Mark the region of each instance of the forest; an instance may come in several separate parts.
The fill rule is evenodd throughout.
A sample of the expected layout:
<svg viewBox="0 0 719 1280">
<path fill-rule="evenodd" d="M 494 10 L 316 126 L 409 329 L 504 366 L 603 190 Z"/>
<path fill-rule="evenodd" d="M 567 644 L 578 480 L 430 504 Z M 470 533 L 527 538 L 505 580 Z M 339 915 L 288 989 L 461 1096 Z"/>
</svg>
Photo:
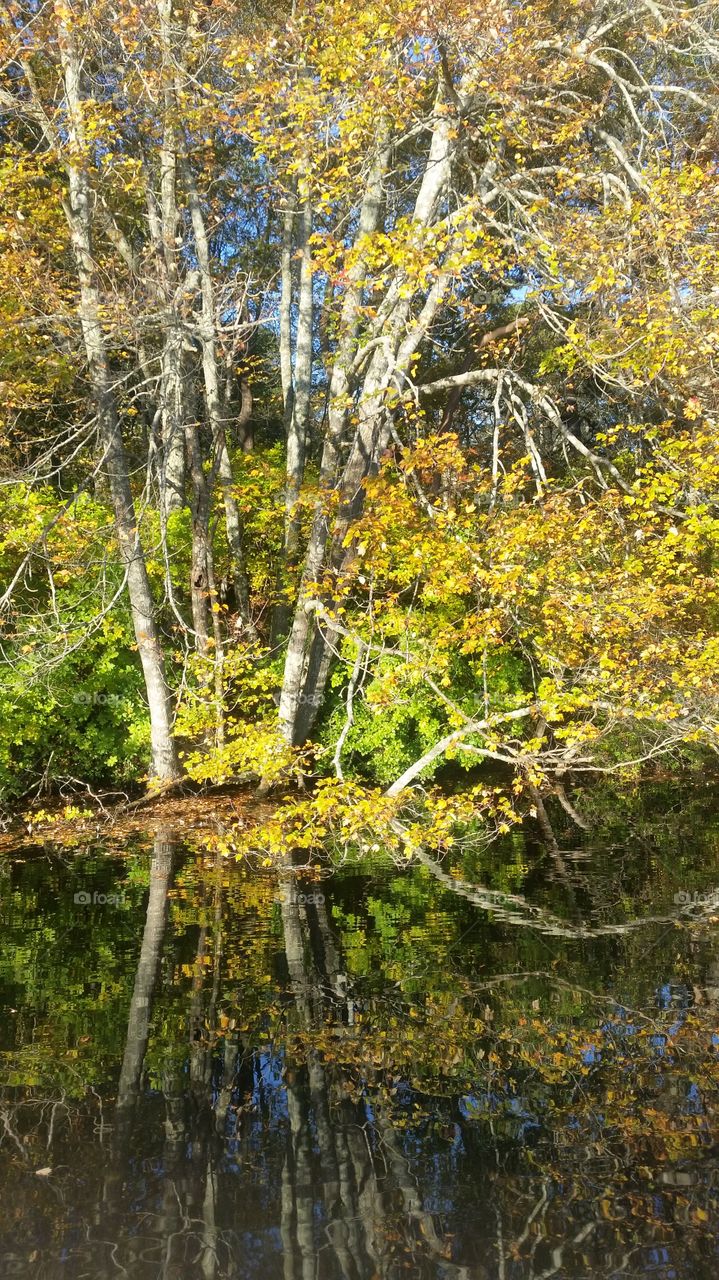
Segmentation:
<svg viewBox="0 0 719 1280">
<path fill-rule="evenodd" d="M 44 797 L 239 782 L 279 796 L 264 836 L 268 849 L 379 839 L 405 855 L 423 841 L 438 848 L 476 824 L 502 833 L 566 778 L 701 768 L 717 752 L 719 468 L 716 361 L 719 351 L 718 11 L 716 1 L 587 0 L 496 3 L 318 0 L 271 6 L 239 0 L 3 0 L 0 16 L 1 508 L 0 789 L 6 814 Z"/>
</svg>

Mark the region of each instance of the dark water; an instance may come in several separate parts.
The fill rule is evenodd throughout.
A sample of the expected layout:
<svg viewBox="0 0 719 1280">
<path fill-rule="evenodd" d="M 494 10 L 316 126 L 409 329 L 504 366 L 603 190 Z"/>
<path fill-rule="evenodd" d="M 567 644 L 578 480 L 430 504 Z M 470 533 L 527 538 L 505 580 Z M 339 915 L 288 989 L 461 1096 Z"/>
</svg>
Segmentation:
<svg viewBox="0 0 719 1280">
<path fill-rule="evenodd" d="M 0 1276 L 47 1280 L 311 1278 L 477 1280 L 646 1276 L 666 1280 L 713 1280 L 719 1273 L 719 825 L 714 791 L 701 787 L 574 794 L 584 830 L 560 807 L 550 813 L 558 843 L 532 827 L 500 848 L 466 851 L 444 866 L 406 869 L 352 861 L 320 880 L 237 865 L 168 831 L 125 847 L 20 850 L 1 861 L 2 917 L 0 945 Z"/>
</svg>

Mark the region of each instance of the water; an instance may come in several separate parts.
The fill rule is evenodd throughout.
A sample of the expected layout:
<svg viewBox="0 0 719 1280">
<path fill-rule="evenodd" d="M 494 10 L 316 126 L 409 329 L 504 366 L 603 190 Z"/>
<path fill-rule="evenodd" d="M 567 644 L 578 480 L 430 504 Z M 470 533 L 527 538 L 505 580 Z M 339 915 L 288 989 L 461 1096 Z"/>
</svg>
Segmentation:
<svg viewBox="0 0 719 1280">
<path fill-rule="evenodd" d="M 662 1280 L 713 1280 L 719 1271 L 719 898 L 719 826 L 713 789 L 589 790 L 574 798 L 585 830 L 558 807 L 550 812 L 558 844 L 530 827 L 501 846 L 459 854 L 442 869 L 353 862 L 320 879 L 239 865 L 169 828 L 119 846 L 17 848 L 0 859 L 2 899 L 0 942 L 0 1275 L 27 1280 L 311 1279 L 533 1280 L 647 1276 Z"/>
</svg>

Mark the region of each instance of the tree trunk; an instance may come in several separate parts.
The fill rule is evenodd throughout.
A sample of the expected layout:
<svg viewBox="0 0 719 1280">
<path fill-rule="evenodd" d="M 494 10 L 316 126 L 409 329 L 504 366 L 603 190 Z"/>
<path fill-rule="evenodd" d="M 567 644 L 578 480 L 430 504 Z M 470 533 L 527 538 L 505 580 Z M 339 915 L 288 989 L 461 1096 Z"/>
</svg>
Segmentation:
<svg viewBox="0 0 719 1280">
<path fill-rule="evenodd" d="M 185 505 L 185 478 L 186 468 L 183 423 L 182 348 L 182 336 L 178 326 L 173 325 L 164 348 L 162 358 L 162 425 L 161 498 L 165 520 L 170 513 L 182 510 Z"/>
<path fill-rule="evenodd" d="M 162 444 L 163 509 L 166 515 L 184 507 L 185 457 L 183 426 L 182 334 L 176 317 L 174 303 L 179 278 L 177 240 L 179 221 L 176 198 L 178 162 L 175 128 L 177 98 L 174 81 L 173 18 L 173 0 L 157 0 L 162 56 L 162 87 L 163 129 L 160 150 L 160 187 L 161 245 L 157 246 L 160 252 L 166 305 L 172 310 L 171 321 L 166 331 L 162 360 Z"/>
<path fill-rule="evenodd" d="M 312 212 L 307 197 L 299 211 L 294 191 L 287 199 L 283 215 L 283 230 L 281 252 L 281 282 L 279 351 L 286 447 L 284 558 L 278 569 L 278 600 L 273 611 L 271 632 L 273 645 L 283 639 L 289 630 L 291 613 L 286 594 L 290 580 L 289 573 L 296 563 L 299 546 L 299 522 L 296 508 L 303 480 L 308 437 L 312 371 L 313 290 L 311 254 L 309 244 L 312 228 Z M 293 257 L 295 242 L 299 245 L 301 260 L 297 328 L 294 352 L 292 343 Z M 295 238 L 295 223 L 299 229 Z"/>
<path fill-rule="evenodd" d="M 192 492 L 191 501 L 192 532 L 191 573 L 190 585 L 193 626 L 196 636 L 196 647 L 199 653 L 206 657 L 209 647 L 209 630 L 208 626 L 210 585 L 209 580 L 209 493 L 207 479 L 204 472 L 198 433 L 195 424 L 188 422 L 185 426 L 185 438 Z"/>
<path fill-rule="evenodd" d="M 289 743 L 302 742 L 307 732 L 306 726 L 314 719 L 319 708 L 301 699 L 314 697 L 313 689 L 304 696 L 302 691 L 306 672 L 307 650 L 315 633 L 315 621 L 307 607 L 310 584 L 316 581 L 322 564 L 329 534 L 325 505 L 326 496 L 336 480 L 341 444 L 347 421 L 347 402 L 351 381 L 351 369 L 356 353 L 365 263 L 361 253 L 351 269 L 340 320 L 340 339 L 331 377 L 328 432 L 323 451 L 320 477 L 321 491 L 310 534 L 300 592 L 287 650 L 279 710 L 280 730 Z M 366 241 L 379 226 L 384 175 L 390 159 L 389 131 L 383 126 L 378 144 L 376 157 L 371 168 L 360 212 L 356 243 Z"/>
<path fill-rule="evenodd" d="M 305 198 L 299 217 L 299 245 L 301 256 L 300 278 L 292 410 L 287 436 L 285 511 L 285 555 L 288 566 L 292 566 L 297 557 L 299 542 L 299 523 L 297 506 L 304 477 L 307 447 L 309 435 L 312 374 L 313 304 L 313 287 L 310 239 L 312 232 L 312 212 L 309 203 Z"/>
<path fill-rule="evenodd" d="M 364 480 L 377 469 L 382 454 L 389 441 L 391 425 L 386 405 L 387 392 L 397 374 L 407 375 L 413 357 L 440 304 L 447 279 L 441 276 L 434 282 L 419 313 L 415 317 L 412 294 L 402 294 L 402 271 L 390 283 L 381 308 L 377 337 L 382 339 L 369 355 L 359 397 L 358 424 L 342 474 L 338 476 L 348 418 L 348 400 L 356 385 L 361 292 L 364 264 L 360 256 L 354 267 L 343 306 L 340 343 L 332 374 L 329 427 L 321 464 L 321 489 L 306 558 L 305 567 L 287 652 L 279 710 L 280 731 L 287 742 L 300 746 L 310 732 L 322 704 L 331 663 L 334 634 L 320 631 L 311 601 L 312 589 L 325 565 L 341 573 L 347 531 L 362 509 Z M 437 98 L 431 142 L 412 217 L 420 228 L 431 224 L 450 175 L 453 119 L 440 89 Z M 389 159 L 389 140 L 385 132 L 378 143 L 377 157 L 369 175 L 359 221 L 358 238 L 369 234 L 379 226 L 383 174 Z M 340 491 L 339 513 L 331 528 L 325 510 L 327 489 Z"/>
<path fill-rule="evenodd" d="M 252 420 L 253 410 L 253 398 L 251 386 L 248 378 L 243 376 L 240 380 L 240 407 L 236 424 L 236 436 L 238 445 L 243 453 L 248 454 L 254 450 L 254 432 Z"/>
<path fill-rule="evenodd" d="M 212 435 L 214 449 L 219 461 L 218 469 L 224 504 L 226 529 L 233 569 L 234 585 L 238 612 L 248 634 L 254 637 L 256 633 L 250 610 L 249 585 L 244 554 L 241 516 L 234 492 L 234 479 L 221 406 L 220 386 L 216 346 L 214 290 L 210 267 L 209 247 L 201 204 L 189 163 L 185 163 L 185 172 L 191 218 L 201 286 L 200 341 L 207 416 Z"/>
<path fill-rule="evenodd" d="M 91 236 L 91 207 L 89 182 L 81 160 L 66 158 L 70 194 L 64 202 L 79 286 L 78 310 L 113 508 L 118 542 L 125 573 L 135 634 L 146 686 L 151 724 L 153 771 L 163 781 L 177 779 L 180 772 L 172 731 L 171 701 L 165 675 L 163 656 L 154 616 L 154 607 L 143 550 L 138 531 L 127 461 L 110 374 L 101 319 L 100 297 L 96 278 Z M 80 82 L 80 65 L 67 30 L 61 27 L 59 40 L 68 112 L 69 155 L 74 156 L 83 149 Z"/>
<path fill-rule="evenodd" d="M 281 252 L 281 282 L 279 328 L 279 346 L 281 383 L 283 402 L 283 413 L 286 436 L 289 431 L 293 408 L 293 368 L 291 321 L 293 287 L 292 280 L 292 256 L 294 244 L 295 199 L 293 193 L 287 197 L 283 213 L 283 228 Z"/>
</svg>

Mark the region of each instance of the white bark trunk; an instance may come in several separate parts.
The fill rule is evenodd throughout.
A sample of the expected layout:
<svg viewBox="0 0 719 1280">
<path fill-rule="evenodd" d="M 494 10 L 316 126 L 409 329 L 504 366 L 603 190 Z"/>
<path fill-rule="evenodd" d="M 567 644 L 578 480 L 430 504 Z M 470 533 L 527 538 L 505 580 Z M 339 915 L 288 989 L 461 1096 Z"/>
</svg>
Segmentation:
<svg viewBox="0 0 719 1280">
<path fill-rule="evenodd" d="M 361 510 L 363 480 L 376 469 L 389 440 L 390 425 L 385 407 L 387 391 L 397 373 L 406 371 L 439 306 L 445 285 L 441 278 L 434 285 L 417 320 L 411 323 L 413 297 L 401 297 L 402 272 L 389 284 L 382 313 L 384 332 L 369 358 L 359 398 L 358 424 L 341 476 L 338 472 L 348 417 L 347 400 L 354 387 L 352 371 L 357 359 L 363 261 L 357 261 L 344 302 L 339 350 L 332 372 L 329 428 L 322 459 L 321 482 L 324 489 L 339 488 L 340 502 L 337 520 L 331 530 L 324 511 L 325 498 L 321 493 L 307 551 L 302 584 L 287 651 L 279 711 L 279 727 L 286 741 L 298 745 L 307 738 L 321 706 L 331 662 L 332 633 L 319 632 L 314 611 L 307 607 L 323 564 L 330 563 L 339 572 L 344 556 L 343 543 L 349 524 Z M 440 93 L 437 100 L 432 137 L 412 219 L 421 228 L 432 223 L 451 173 L 453 122 Z M 378 150 L 378 159 L 371 170 L 360 216 L 358 236 L 372 233 L 379 223 L 382 181 L 390 147 L 385 135 Z"/>
<path fill-rule="evenodd" d="M 64 158 L 69 181 L 69 197 L 64 203 L 79 286 L 78 310 L 115 518 L 116 531 L 122 562 L 125 570 L 133 624 L 146 687 L 150 715 L 153 771 L 162 781 L 175 780 L 180 773 L 172 731 L 171 704 L 145 560 L 137 526 L 126 455 L 111 380 L 101 320 L 101 308 L 92 249 L 90 187 L 82 160 L 74 157 L 83 150 L 80 77 L 80 63 L 69 35 L 61 26 L 59 43 L 68 113 L 68 152 Z"/>
<path fill-rule="evenodd" d="M 255 630 L 250 611 L 249 587 L 243 545 L 242 524 L 238 504 L 234 494 L 234 478 L 221 406 L 220 384 L 216 345 L 214 288 L 211 274 L 209 246 L 200 200 L 189 165 L 186 162 L 185 169 L 189 203 L 201 288 L 200 340 L 202 351 L 202 363 L 207 415 L 219 464 L 218 469 L 224 504 L 226 532 L 233 566 L 234 584 L 239 615 L 248 633 L 254 636 Z"/>
<path fill-rule="evenodd" d="M 287 436 L 285 509 L 285 556 L 291 564 L 298 553 L 299 525 L 296 508 L 304 476 L 310 421 L 312 374 L 313 310 L 313 287 L 310 239 L 312 232 L 312 213 L 309 203 L 305 198 L 298 220 L 301 259 L 292 410 Z"/>
<path fill-rule="evenodd" d="M 295 204 L 294 195 L 288 195 L 283 214 L 283 227 L 281 255 L 280 333 L 279 338 L 280 369 L 285 433 L 288 433 L 292 416 L 293 402 L 292 350 L 291 319 L 293 289 L 292 284 L 292 256 L 294 244 L 294 230 Z"/>
<path fill-rule="evenodd" d="M 176 240 L 179 221 L 176 198 L 178 162 L 174 120 L 176 112 L 175 76 L 172 26 L 173 0 L 157 0 L 162 55 L 162 105 L 164 117 L 160 157 L 160 190 L 161 244 L 158 248 L 162 256 L 166 305 L 173 310 L 178 281 L 177 244 Z M 180 326 L 175 322 L 166 328 L 162 364 L 162 501 L 165 518 L 170 512 L 181 510 L 185 504 L 185 466 L 182 364 L 182 336 Z"/>
</svg>

